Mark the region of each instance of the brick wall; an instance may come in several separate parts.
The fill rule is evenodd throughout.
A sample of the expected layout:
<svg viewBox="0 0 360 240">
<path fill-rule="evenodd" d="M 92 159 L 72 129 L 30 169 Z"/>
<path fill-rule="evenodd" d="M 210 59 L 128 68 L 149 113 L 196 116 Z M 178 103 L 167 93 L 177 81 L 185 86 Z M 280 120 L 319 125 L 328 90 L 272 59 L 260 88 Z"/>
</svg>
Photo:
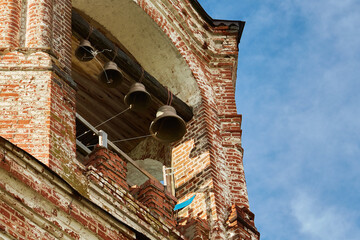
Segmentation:
<svg viewBox="0 0 360 240">
<path fill-rule="evenodd" d="M 113 216 L 100 211 L 96 205 L 82 197 L 56 174 L 43 164 L 40 163 L 31 156 L 2 138 L 0 139 L 0 238 L 12 239 L 98 239 L 96 238 L 111 240 L 116 239 L 120 240 L 131 239 L 135 239 L 135 233 L 120 222 L 115 220 Z"/>
<path fill-rule="evenodd" d="M 212 26 L 205 21 L 188 1 L 170 1 L 138 0 L 136 2 L 159 26 L 170 39 L 188 64 L 198 84 L 202 100 L 200 105 L 194 107 L 194 117 L 188 124 L 188 131 L 184 138 L 184 140 L 174 145 L 172 159 L 175 169 L 175 179 L 176 195 L 181 203 L 196 193 L 197 195 L 193 203 L 187 208 L 179 212 L 179 216 L 184 219 L 191 217 L 199 217 L 206 220 L 210 227 L 209 238 L 214 239 L 218 238 L 227 239 L 227 227 L 226 220 L 230 213 L 228 207 L 235 203 L 248 208 L 249 206 L 243 164 L 243 150 L 241 146 L 241 115 L 237 114 L 235 102 L 235 87 L 238 51 L 238 30 L 233 30 L 228 26 Z"/>
<path fill-rule="evenodd" d="M 1 91 L 0 95 L 2 104 L 0 110 L 3 117 L 1 121 L 1 135 L 17 144 L 31 153 L 40 159 L 47 162 L 49 155 L 49 140 L 48 136 L 50 127 L 49 120 L 49 114 L 42 113 L 50 113 L 50 97 L 51 87 L 49 81 L 53 72 L 44 70 L 50 68 L 51 60 L 46 53 L 38 52 L 30 54 L 26 54 L 18 52 L 10 52 L 0 56 L 1 68 L 6 71 L 1 71 L 0 85 Z"/>
<path fill-rule="evenodd" d="M 172 210 L 177 200 L 158 182 L 149 181 L 139 188 L 137 195 L 138 201 L 127 188 L 123 186 L 124 171 L 116 171 L 125 169 L 124 162 L 115 153 L 103 148 L 99 148 L 91 155 L 86 174 L 88 180 L 88 192 L 86 196 L 80 194 L 47 166 L 6 140 L 0 137 L 0 238 L 31 239 L 95 239 L 114 240 L 137 239 L 137 236 L 146 236 L 152 239 L 185 239 L 175 227 L 176 223 Z"/>
<path fill-rule="evenodd" d="M 23 6 L 27 10 L 26 13 L 26 33 L 24 47 L 29 48 L 38 48 L 49 49 L 54 56 L 58 59 L 60 65 L 67 73 L 71 73 L 71 1 L 67 0 L 66 1 L 58 0 L 27 0 L 27 4 Z"/>
<path fill-rule="evenodd" d="M 92 153 L 87 156 L 85 162 L 86 160 L 85 164 L 88 169 L 95 169 L 102 174 L 104 178 L 105 178 L 110 182 L 115 184 L 125 190 L 129 192 L 129 186 L 126 181 L 127 171 L 127 163 L 122 159 L 115 153 L 111 151 L 104 147 L 96 146 Z M 89 167 L 92 166 L 92 168 Z"/>
<path fill-rule="evenodd" d="M 178 227 L 180 232 L 181 231 L 187 239 L 199 240 L 204 240 L 209 239 L 209 230 L 210 232 L 209 226 L 206 220 L 199 217 L 194 217 L 187 219 L 185 224 L 180 224 Z"/>
<path fill-rule="evenodd" d="M 177 200 L 171 193 L 167 191 L 165 186 L 161 184 L 158 180 L 150 179 L 140 186 L 135 185 L 130 189 L 126 181 L 127 175 L 127 163 L 115 153 L 104 147 L 97 146 L 86 158 L 85 163 L 87 167 L 87 175 L 94 181 L 99 181 L 91 174 L 94 170 L 98 174 L 110 184 L 114 186 L 114 191 L 111 187 L 107 191 L 113 192 L 120 189 L 128 193 L 128 192 L 142 204 L 148 208 L 153 217 L 163 220 L 167 225 L 174 227 L 177 225 L 173 209 L 177 202 Z"/>
<path fill-rule="evenodd" d="M 19 47 L 19 35 L 21 23 L 20 20 L 21 7 L 22 8 L 21 0 L 13 0 L 9 1 L 0 1 L 0 10 L 1 14 L 0 19 L 0 46 L 5 47 Z"/>
<path fill-rule="evenodd" d="M 27 151 L 48 166 L 61 175 L 70 183 L 77 187 L 80 192 L 86 193 L 86 181 L 82 175 L 75 176 L 81 172 L 81 167 L 76 160 L 75 125 L 75 94 L 74 85 L 70 77 L 71 69 L 71 1 L 49 0 L 32 0 L 22 1 L 10 0 L 1 2 L 1 7 L 4 11 L 4 21 L 0 21 L 0 31 L 2 31 L 0 42 L 0 113 L 2 117 L 0 121 L 0 135 Z"/>
<path fill-rule="evenodd" d="M 227 222 L 228 226 L 228 239 L 233 240 L 239 240 L 237 239 L 248 240 L 258 239 L 260 238 L 260 234 L 255 227 L 254 222 L 254 214 L 246 207 L 242 207 L 235 204 L 231 207 L 231 214 L 230 214 Z"/>
<path fill-rule="evenodd" d="M 233 30 L 228 26 L 213 27 L 205 21 L 187 0 L 178 1 L 134 0 L 159 26 L 169 38 L 188 64 L 198 84 L 202 99 L 200 104 L 194 107 L 194 117 L 188 125 L 188 131 L 183 141 L 174 144 L 172 156 L 173 165 L 176 169 L 174 177 L 177 195 L 181 202 L 196 193 L 197 195 L 191 206 L 179 212 L 179 218 L 184 226 L 197 217 L 208 225 L 210 239 L 228 239 L 228 217 L 232 212 L 230 206 L 235 205 L 249 208 L 242 158 L 244 153 L 241 147 L 241 116 L 237 114 L 235 103 L 235 86 L 238 49 L 238 30 Z M 79 193 L 95 202 L 99 200 L 90 196 L 91 189 L 87 177 L 82 173 L 83 167 L 75 160 L 75 92 L 71 80 L 71 0 L 8 0 L 0 2 L 1 17 L 0 26 L 0 113 L 0 135 L 25 150 L 59 175 Z M 12 210 L 5 208 L 1 228 L 14 237 L 38 238 L 42 233 L 40 228 L 39 233 L 29 236 L 23 234 L 20 227 L 14 227 L 7 219 L 18 219 L 14 205 Z M 103 230 L 101 226 L 93 223 L 81 214 L 83 206 L 79 205 L 69 214 L 86 228 L 81 234 L 95 233 L 102 235 L 112 234 L 110 230 Z M 114 187 L 104 177 L 93 171 L 88 171 L 88 178 L 102 186 L 118 201 L 123 201 Z M 40 202 L 33 210 L 49 223 L 49 229 L 54 229 L 55 238 L 60 224 L 52 222 L 55 215 L 51 210 L 43 210 Z M 10 171 L 22 185 L 38 190 L 35 183 L 26 183 L 27 179 L 21 177 L 21 172 L 17 172 L 18 167 L 3 160 L 1 168 Z M 55 208 L 62 208 L 60 195 L 40 190 L 39 194 L 55 205 L 49 205 Z M 14 192 L 22 189 L 11 189 L 6 183 L 0 186 L 10 193 L 12 199 L 22 198 Z M 97 203 L 102 207 L 116 215 L 116 210 L 112 210 L 104 203 Z M 161 228 L 164 235 L 169 234 L 166 229 Z M 143 217 L 144 224 L 149 222 L 148 218 Z M 80 234 L 73 230 L 76 239 Z M 127 199 L 131 202 L 133 198 L 128 195 Z M 165 223 L 155 223 L 158 227 Z M 68 211 L 63 205 L 63 212 Z M 35 192 L 28 192 L 29 196 Z M 132 208 L 130 203 L 127 207 Z"/>
<path fill-rule="evenodd" d="M 177 200 L 171 193 L 166 190 L 166 187 L 159 182 L 152 179 L 150 179 L 139 187 L 139 191 L 137 193 L 137 200 L 139 201 L 149 208 L 151 213 L 158 218 L 163 218 L 170 226 L 175 227 L 177 224 L 174 213 L 173 209 L 177 202 Z"/>
</svg>

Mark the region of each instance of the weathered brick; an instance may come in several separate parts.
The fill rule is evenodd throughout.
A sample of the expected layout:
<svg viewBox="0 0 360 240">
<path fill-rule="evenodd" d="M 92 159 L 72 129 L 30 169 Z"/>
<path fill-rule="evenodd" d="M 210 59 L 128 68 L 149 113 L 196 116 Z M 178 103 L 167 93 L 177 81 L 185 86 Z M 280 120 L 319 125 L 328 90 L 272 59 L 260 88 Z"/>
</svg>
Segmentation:
<svg viewBox="0 0 360 240">
<path fill-rule="evenodd" d="M 106 148 L 97 146 L 92 153 L 88 156 L 86 160 L 85 165 L 89 167 L 90 166 L 97 171 L 105 178 L 118 186 L 122 187 L 125 191 L 129 191 L 129 187 L 126 181 L 127 163 L 116 154 Z"/>
<path fill-rule="evenodd" d="M 111 152 L 104 155 L 105 160 L 101 158 L 93 158 L 88 165 L 92 165 L 86 178 L 82 171 L 83 167 L 76 159 L 75 130 L 75 91 L 63 77 L 53 71 L 55 64 L 66 74 L 71 74 L 71 1 L 51 0 L 8 0 L 0 2 L 0 69 L 0 116 L 0 135 L 25 150 L 59 175 L 82 195 L 87 196 L 87 180 L 91 181 L 102 189 L 104 196 L 108 193 L 122 204 L 127 201 L 121 198 L 129 189 L 126 179 L 126 162 Z M 248 210 L 248 203 L 243 165 L 243 151 L 241 147 L 241 116 L 237 115 L 235 103 L 235 85 L 238 50 L 238 31 L 225 24 L 217 26 L 204 20 L 196 9 L 187 1 L 169 1 L 139 0 L 135 2 L 149 15 L 168 37 L 188 65 L 198 85 L 202 103 L 194 108 L 194 117 L 188 124 L 188 130 L 183 141 L 173 145 L 172 160 L 175 167 L 175 181 L 176 193 L 181 201 L 187 199 L 197 192 L 197 196 L 192 205 L 179 213 L 179 217 L 198 216 L 198 233 L 193 239 L 207 238 L 209 231 L 214 239 L 225 239 L 227 226 L 219 223 L 225 222 L 231 205 L 236 204 Z M 91 213 L 84 213 L 75 206 L 71 207 L 67 198 L 27 172 L 26 168 L 0 156 L 0 169 L 12 174 L 12 177 L 37 193 L 39 198 L 44 199 L 76 220 L 73 227 L 77 224 L 105 239 L 127 239 L 123 235 L 93 217 Z M 8 209 L 4 209 L 4 217 L 12 217 L 19 228 L 15 231 L 9 222 L 0 224 L 0 228 L 8 231 L 10 235 L 20 239 L 55 239 L 62 234 L 67 234 L 76 239 L 80 239 L 80 233 L 65 227 L 63 222 L 50 220 L 54 213 L 38 206 L 32 210 L 51 223 L 48 230 L 55 231 L 44 233 L 41 228 L 34 227 L 34 232 L 24 232 L 23 228 L 31 229 L 34 225 L 28 218 L 20 218 Z M 176 200 L 157 182 L 149 182 L 140 188 L 131 190 L 132 194 L 144 203 L 153 213 L 165 220 L 166 224 L 173 226 L 176 224 L 172 210 Z M 235 236 L 248 240 L 249 236 L 239 222 L 235 230 Z M 25 205 L 26 199 L 16 195 L 16 200 Z M 143 221 L 147 222 L 150 217 L 137 213 Z M 138 208 L 143 209 L 139 202 L 132 204 Z M 211 214 L 212 223 L 204 220 Z M 169 233 L 159 228 L 163 236 Z M 2 183 L 1 188 L 6 189 L 7 185 Z"/>
</svg>

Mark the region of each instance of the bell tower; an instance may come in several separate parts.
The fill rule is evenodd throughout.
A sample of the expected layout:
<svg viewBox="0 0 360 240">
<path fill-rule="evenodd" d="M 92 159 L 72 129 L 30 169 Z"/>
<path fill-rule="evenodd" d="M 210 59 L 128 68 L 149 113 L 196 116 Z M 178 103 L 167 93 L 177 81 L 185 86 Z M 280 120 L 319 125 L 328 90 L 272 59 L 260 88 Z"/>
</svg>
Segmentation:
<svg viewBox="0 0 360 240">
<path fill-rule="evenodd" d="M 243 164 L 243 150 L 241 142 L 241 115 L 236 112 L 235 93 L 238 47 L 245 22 L 211 19 L 196 0 L 161 1 L 157 0 L 6 0 L 0 1 L 1 17 L 0 36 L 0 233 L 10 238 L 79 239 L 246 239 L 257 240 L 261 237 L 254 224 L 254 215 L 250 210 Z M 190 199 L 192 204 L 179 209 L 173 206 Z M 164 171 L 166 187 L 160 182 Z"/>
<path fill-rule="evenodd" d="M 79 171 L 75 153 L 75 93 L 76 85 L 71 76 L 71 1 L 49 0 L 11 0 L 1 2 L 2 16 L 7 20 L 0 23 L 1 36 L 0 41 L 1 52 L 0 61 L 0 88 L 1 106 L 0 135 L 25 150 L 65 178 L 76 185 L 80 186 L 85 183 L 83 178 L 75 181 L 73 173 Z"/>
</svg>

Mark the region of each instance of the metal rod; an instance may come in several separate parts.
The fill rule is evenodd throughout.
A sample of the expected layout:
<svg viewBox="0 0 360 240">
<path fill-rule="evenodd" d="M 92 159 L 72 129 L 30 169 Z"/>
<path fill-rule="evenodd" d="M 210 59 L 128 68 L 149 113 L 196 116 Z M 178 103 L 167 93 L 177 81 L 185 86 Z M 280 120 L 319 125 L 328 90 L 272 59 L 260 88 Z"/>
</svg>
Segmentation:
<svg viewBox="0 0 360 240">
<path fill-rule="evenodd" d="M 80 147 L 82 150 L 88 154 L 92 153 L 91 152 L 91 150 L 83 144 L 83 143 L 76 139 L 76 145 Z"/>
<path fill-rule="evenodd" d="M 87 121 L 81 116 L 77 113 L 76 112 L 76 117 L 83 123 L 92 131 L 96 134 L 99 135 L 99 131 L 95 128 Z"/>
<path fill-rule="evenodd" d="M 131 164 L 137 169 L 150 179 L 157 181 L 158 181 L 157 179 L 144 169 L 138 165 L 135 161 L 124 152 L 115 145 L 115 144 L 110 141 L 108 141 L 108 145 L 110 146 L 123 157 Z M 76 117 L 90 129 L 96 134 L 99 135 L 99 131 L 95 128 L 88 122 L 82 117 L 77 113 L 76 112 Z M 81 144 L 86 148 L 82 143 Z M 77 142 L 78 144 L 78 139 Z"/>
<path fill-rule="evenodd" d="M 104 121 L 94 127 L 95 128 L 97 128 L 101 126 L 107 122 L 111 120 L 125 112 L 131 108 L 129 106 L 128 108 L 115 115 Z M 89 130 L 86 131 L 78 136 L 77 139 L 78 139 L 82 136 L 88 133 L 89 132 L 91 131 Z"/>
<path fill-rule="evenodd" d="M 147 135 L 135 137 L 125 139 L 115 140 L 114 142 L 114 140 L 111 142 L 115 143 L 119 142 L 128 141 L 132 140 L 139 139 L 151 136 L 151 134 L 150 134 L 148 135 Z"/>
<path fill-rule="evenodd" d="M 106 120 L 99 124 L 94 127 L 97 128 L 102 125 L 118 116 L 124 113 L 125 112 L 131 108 L 129 107 L 124 110 L 120 112 Z"/>
</svg>

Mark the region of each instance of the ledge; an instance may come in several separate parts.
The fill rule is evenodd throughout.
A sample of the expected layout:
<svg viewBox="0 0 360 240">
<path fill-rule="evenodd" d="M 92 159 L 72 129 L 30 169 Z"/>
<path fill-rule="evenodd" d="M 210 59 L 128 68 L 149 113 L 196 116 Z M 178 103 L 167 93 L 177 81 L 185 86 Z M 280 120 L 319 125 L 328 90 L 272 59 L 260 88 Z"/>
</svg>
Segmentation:
<svg viewBox="0 0 360 240">
<path fill-rule="evenodd" d="M 128 192 L 107 181 L 94 169 L 87 172 L 89 179 L 87 186 L 87 196 L 82 195 L 73 188 L 61 178 L 58 174 L 54 172 L 45 165 L 26 152 L 0 136 L 0 159 L 1 167 L 16 179 L 27 185 L 27 187 L 54 204 L 63 211 L 76 219 L 84 220 L 84 218 L 76 215 L 81 205 L 86 206 L 88 212 L 96 214 L 101 221 L 104 220 L 109 221 L 119 231 L 128 236 L 132 236 L 132 231 L 141 233 L 152 239 L 169 239 L 169 237 L 183 238 L 180 233 L 163 219 L 156 219 L 150 213 L 149 209 L 141 204 Z M 41 190 L 40 185 L 49 186 L 47 185 L 57 186 L 50 192 L 59 191 L 63 194 L 56 194 L 59 198 L 54 198 Z M 35 188 L 32 182 L 29 182 L 28 174 L 35 174 L 39 179 Z M 15 168 L 11 165 L 16 164 Z M 22 174 L 17 173 L 21 170 Z"/>
<path fill-rule="evenodd" d="M 194 8 L 200 15 L 210 26 L 214 27 L 227 26 L 229 30 L 236 30 L 238 31 L 237 38 L 237 44 L 239 44 L 243 31 L 245 25 L 245 21 L 235 20 L 227 20 L 215 19 L 211 18 L 197 0 L 189 0 L 191 4 Z"/>
</svg>

